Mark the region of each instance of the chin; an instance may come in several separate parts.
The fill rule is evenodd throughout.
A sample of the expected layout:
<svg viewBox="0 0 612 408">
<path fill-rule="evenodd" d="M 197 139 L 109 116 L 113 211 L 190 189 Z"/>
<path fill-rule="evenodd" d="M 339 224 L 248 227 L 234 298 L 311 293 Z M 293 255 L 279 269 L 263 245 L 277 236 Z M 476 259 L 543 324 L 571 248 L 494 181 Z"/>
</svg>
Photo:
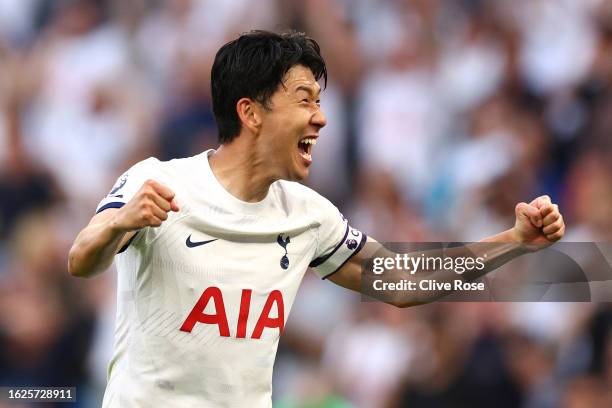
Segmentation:
<svg viewBox="0 0 612 408">
<path fill-rule="evenodd" d="M 283 177 L 284 180 L 297 182 L 304 181 L 308 177 L 309 173 L 309 166 L 304 165 L 299 162 L 294 162 L 291 166 L 286 173 L 287 177 Z"/>
<path fill-rule="evenodd" d="M 299 182 L 303 181 L 307 178 L 309 174 L 309 170 L 307 168 L 306 170 L 296 171 L 291 174 L 290 175 L 286 180 L 290 181 Z"/>
</svg>

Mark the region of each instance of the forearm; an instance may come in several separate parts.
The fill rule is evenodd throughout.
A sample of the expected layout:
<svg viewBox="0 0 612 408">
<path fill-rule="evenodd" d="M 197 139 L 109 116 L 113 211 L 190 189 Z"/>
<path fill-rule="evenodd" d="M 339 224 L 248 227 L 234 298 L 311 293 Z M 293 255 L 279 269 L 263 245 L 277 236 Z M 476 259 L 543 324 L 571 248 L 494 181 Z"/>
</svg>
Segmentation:
<svg viewBox="0 0 612 408">
<path fill-rule="evenodd" d="M 116 253 L 140 230 L 147 227 L 159 227 L 168 217 L 168 211 L 178 212 L 179 208 L 174 200 L 174 193 L 165 186 L 149 178 L 142 186 L 131 199 L 131 200 L 119 209 L 111 208 L 105 210 L 94 216 L 87 227 L 79 233 L 69 253 L 68 270 L 72 275 L 82 277 L 89 277 L 108 268 L 111 264 Z"/>
<path fill-rule="evenodd" d="M 107 269 L 112 263 L 114 256 L 120 248 L 124 239 L 129 232 L 116 227 L 113 218 L 101 222 L 89 225 L 79 233 L 69 253 L 68 266 L 68 270 L 73 276 L 82 277 L 89 277 L 94 275 Z"/>
<path fill-rule="evenodd" d="M 333 283 L 396 306 L 404 307 L 426 303 L 436 300 L 455 290 L 485 290 L 483 283 L 471 283 L 489 272 L 526 253 L 534 252 L 547 247 L 561 239 L 565 230 L 565 224 L 556 204 L 552 204 L 548 196 L 540 196 L 529 204 L 519 202 L 515 208 L 516 220 L 513 228 L 475 243 L 448 248 L 440 248 L 424 251 L 406 251 L 402 254 L 397 254 L 381 246 L 376 240 L 369 238 L 365 247 L 329 278 Z"/>
<path fill-rule="evenodd" d="M 515 238 L 512 229 L 485 239 L 480 242 L 449 248 L 425 251 L 408 254 L 409 257 L 421 257 L 422 261 L 417 268 L 409 270 L 397 268 L 386 272 L 383 276 L 385 282 L 411 282 L 412 290 L 392 291 L 392 299 L 387 301 L 397 306 L 404 307 L 427 303 L 437 300 L 454 291 L 455 281 L 472 282 L 512 260 L 528 252 Z M 433 288 L 422 289 L 420 283 L 424 280 L 435 281 L 438 285 Z M 441 263 L 447 263 L 450 259 L 453 265 L 462 265 L 462 269 L 441 267 Z M 469 265 L 465 262 L 466 258 L 472 260 Z M 386 291 L 383 296 L 389 295 Z M 436 268 L 431 268 L 432 263 Z M 434 260 L 430 264 L 429 260 Z"/>
<path fill-rule="evenodd" d="M 490 237 L 488 237 L 476 243 L 469 244 L 465 246 L 465 250 L 461 247 L 446 250 L 446 256 L 470 256 L 476 258 L 480 257 L 484 259 L 484 268 L 480 269 L 473 268 L 460 275 L 464 281 L 469 282 L 475 280 L 500 267 L 512 260 L 520 256 L 529 252 L 524 245 L 520 243 L 514 232 L 514 228 Z M 454 272 L 455 278 L 457 274 Z"/>
</svg>

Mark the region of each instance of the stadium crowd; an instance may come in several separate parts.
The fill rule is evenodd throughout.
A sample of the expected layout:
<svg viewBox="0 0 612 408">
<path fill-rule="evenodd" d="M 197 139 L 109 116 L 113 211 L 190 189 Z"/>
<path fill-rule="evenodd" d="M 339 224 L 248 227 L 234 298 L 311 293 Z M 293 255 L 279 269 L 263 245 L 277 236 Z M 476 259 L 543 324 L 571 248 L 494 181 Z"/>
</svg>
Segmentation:
<svg viewBox="0 0 612 408">
<path fill-rule="evenodd" d="M 316 146 L 309 185 L 335 203 L 355 227 L 383 242 L 474 241 L 512 226 L 515 203 L 546 193 L 559 202 L 568 227 L 566 241 L 612 242 L 612 0 L 276 0 L 1 0 L 0 5 L 0 386 L 78 386 L 79 407 L 99 406 L 114 338 L 114 270 L 90 280 L 71 279 L 65 268 L 70 243 L 121 172 L 150 155 L 163 159 L 193 155 L 218 144 L 210 98 L 210 69 L 216 49 L 241 32 L 255 28 L 277 30 L 291 28 L 308 33 L 320 43 L 331 76 L 321 102 L 329 122 Z M 307 273 L 283 335 L 275 367 L 274 400 L 278 407 L 612 407 L 612 309 L 609 304 L 556 302 L 498 303 L 441 302 L 405 310 L 370 302 Z"/>
</svg>

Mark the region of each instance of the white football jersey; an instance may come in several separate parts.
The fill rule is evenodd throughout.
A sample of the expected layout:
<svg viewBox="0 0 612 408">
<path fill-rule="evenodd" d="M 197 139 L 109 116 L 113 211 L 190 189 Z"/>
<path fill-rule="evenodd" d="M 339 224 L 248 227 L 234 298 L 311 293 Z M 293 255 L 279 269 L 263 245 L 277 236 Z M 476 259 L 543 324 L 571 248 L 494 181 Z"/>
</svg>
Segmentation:
<svg viewBox="0 0 612 408">
<path fill-rule="evenodd" d="M 120 177 L 110 193 L 98 205 L 97 212 L 110 208 L 121 208 L 149 178 L 163 183 L 175 192 L 180 211 L 171 213 L 159 228 L 143 228 L 115 258 L 118 274 L 116 331 L 114 355 L 109 365 L 108 381 L 103 407 L 271 407 L 272 371 L 279 340 L 303 275 L 310 265 L 323 279 L 333 273 L 364 245 L 367 236 L 351 227 L 333 204 L 312 190 L 298 183 L 283 181 L 273 182 L 265 199 L 256 203 L 243 202 L 226 191 L 215 178 L 207 159 L 214 151 L 210 150 L 193 157 L 164 162 L 151 158 L 138 163 Z"/>
</svg>

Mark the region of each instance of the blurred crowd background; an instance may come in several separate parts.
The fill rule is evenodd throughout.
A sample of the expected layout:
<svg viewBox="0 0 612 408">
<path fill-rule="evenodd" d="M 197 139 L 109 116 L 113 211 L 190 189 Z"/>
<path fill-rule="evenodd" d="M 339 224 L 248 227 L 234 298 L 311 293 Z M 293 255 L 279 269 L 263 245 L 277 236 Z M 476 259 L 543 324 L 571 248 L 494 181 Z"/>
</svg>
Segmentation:
<svg viewBox="0 0 612 408">
<path fill-rule="evenodd" d="M 546 193 L 558 202 L 568 227 L 566 240 L 612 242 L 612 0 L 0 0 L 0 385 L 77 385 L 80 407 L 100 406 L 113 341 L 115 270 L 86 281 L 69 277 L 65 267 L 69 246 L 117 177 L 134 163 L 152 155 L 162 159 L 192 155 L 217 145 L 210 96 L 210 68 L 217 48 L 249 29 L 298 29 L 319 41 L 331 75 L 321 103 L 329 121 L 317 145 L 309 185 L 336 203 L 354 226 L 383 242 L 476 240 L 512 226 L 515 204 Z M 612 306 L 604 303 L 439 303 L 403 310 L 376 303 L 362 303 L 358 297 L 308 273 L 299 293 L 279 349 L 274 378 L 274 400 L 277 407 L 612 407 Z"/>
</svg>

